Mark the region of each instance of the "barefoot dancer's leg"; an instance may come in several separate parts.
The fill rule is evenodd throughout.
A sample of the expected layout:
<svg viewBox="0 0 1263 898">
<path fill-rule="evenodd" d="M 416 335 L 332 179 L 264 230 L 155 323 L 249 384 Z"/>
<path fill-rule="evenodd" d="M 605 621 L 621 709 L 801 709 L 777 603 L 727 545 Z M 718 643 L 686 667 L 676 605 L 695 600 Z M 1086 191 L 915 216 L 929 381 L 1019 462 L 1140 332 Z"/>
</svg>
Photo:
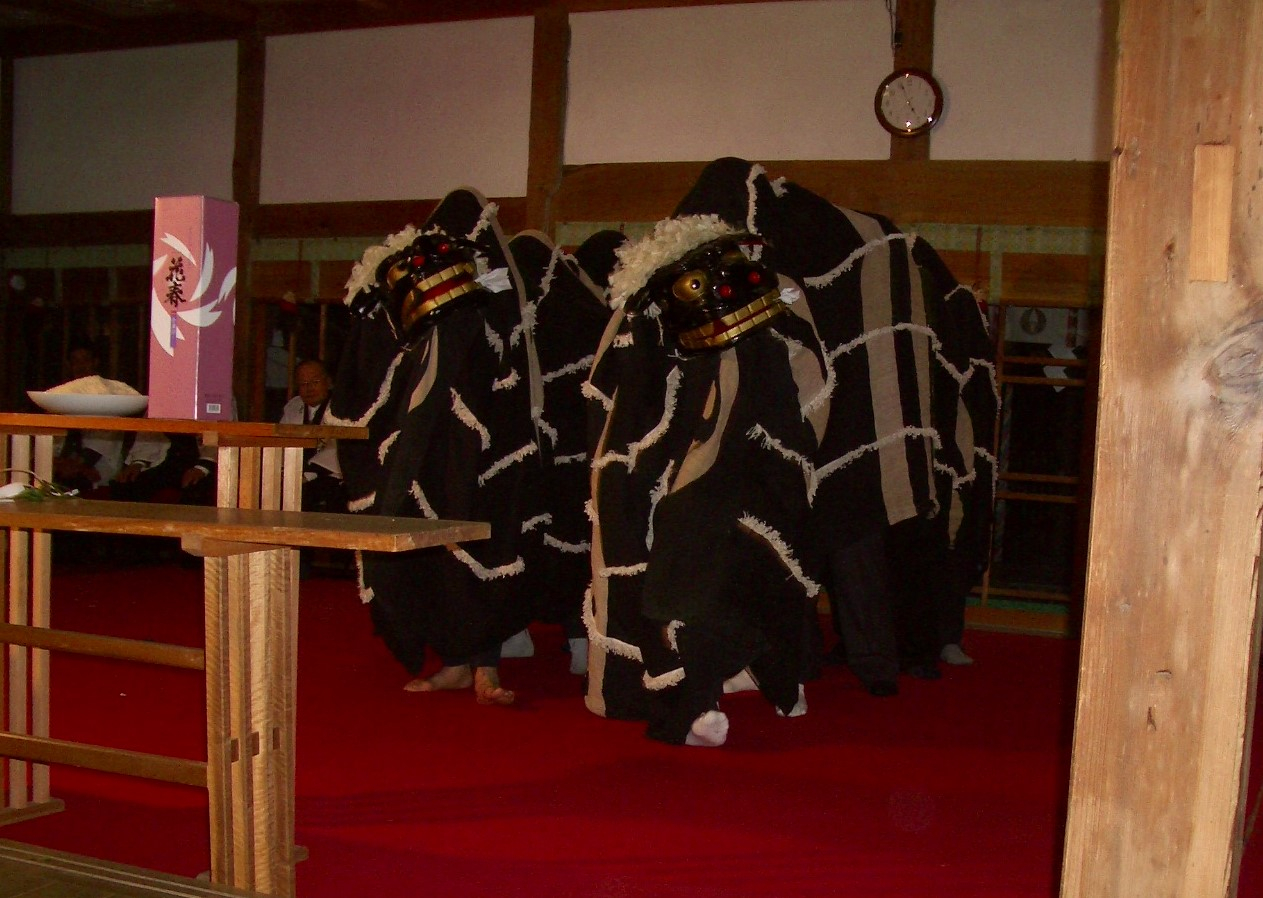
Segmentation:
<svg viewBox="0 0 1263 898">
<path fill-rule="evenodd" d="M 474 679 L 472 671 L 468 664 L 445 665 L 429 678 L 417 678 L 410 681 L 404 686 L 405 691 L 416 692 L 425 692 L 462 689 L 468 688 L 473 685 Z"/>
<path fill-rule="evenodd" d="M 504 688 L 499 684 L 498 668 L 494 666 L 480 666 L 475 669 L 474 676 L 474 684 L 476 699 L 480 704 L 508 706 L 513 703 L 516 697 L 513 691 Z"/>
</svg>

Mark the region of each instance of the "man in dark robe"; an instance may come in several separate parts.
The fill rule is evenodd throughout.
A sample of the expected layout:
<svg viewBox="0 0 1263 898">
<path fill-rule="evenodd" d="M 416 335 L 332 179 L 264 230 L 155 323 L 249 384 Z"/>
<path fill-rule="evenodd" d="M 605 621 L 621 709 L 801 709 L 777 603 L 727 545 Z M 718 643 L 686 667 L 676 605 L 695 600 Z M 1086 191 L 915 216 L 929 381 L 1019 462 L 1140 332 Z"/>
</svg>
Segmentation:
<svg viewBox="0 0 1263 898">
<path fill-rule="evenodd" d="M 661 222 L 649 238 L 618 250 L 619 266 L 610 278 L 611 305 L 616 308 L 586 388 L 599 429 L 593 453 L 593 585 L 585 616 L 590 634 L 588 708 L 607 717 L 648 720 L 648 736 L 671 743 L 717 747 L 727 739 L 728 720 L 718 706 L 726 681 L 744 674 L 783 715 L 795 716 L 807 710 L 802 688 L 805 610 L 819 588 L 799 559 L 809 507 L 806 469 L 818 436 L 808 416 L 824 387 L 825 364 L 810 326 L 785 310 L 786 296 L 772 271 L 752 260 L 749 236 L 709 215 Z"/>
<path fill-rule="evenodd" d="M 894 695 L 899 672 L 934 678 L 941 649 L 960 640 L 966 594 L 983 567 L 989 530 L 994 479 L 993 433 L 998 398 L 991 341 L 972 293 L 957 283 L 930 244 L 877 215 L 840 208 L 797 184 L 769 178 L 761 166 L 730 157 L 709 164 L 675 214 L 711 214 L 767 239 L 766 264 L 802 286 L 807 302 L 794 310 L 811 317 L 827 350 L 834 382 L 827 427 L 814 461 L 813 544 L 824 574 L 842 652 L 859 679 L 874 695 Z"/>
<path fill-rule="evenodd" d="M 522 329 L 522 288 L 492 206 L 475 191 L 463 189 L 448 194 L 421 228 L 408 227 L 367 252 L 348 283 L 347 302 L 358 315 L 342 356 L 328 420 L 369 427 L 369 440 L 338 442 L 351 512 L 490 522 L 490 540 L 392 555 L 364 553 L 361 560 L 361 589 L 379 635 L 413 678 L 404 688 L 415 692 L 473 687 L 480 704 L 510 704 L 515 694 L 499 685 L 499 645 L 524 627 L 531 613 L 515 584 L 525 568 L 520 552 L 522 487 L 527 463 L 537 452 L 530 416 L 533 359 Z M 441 668 L 428 677 L 420 678 L 429 648 L 439 656 Z"/>
</svg>

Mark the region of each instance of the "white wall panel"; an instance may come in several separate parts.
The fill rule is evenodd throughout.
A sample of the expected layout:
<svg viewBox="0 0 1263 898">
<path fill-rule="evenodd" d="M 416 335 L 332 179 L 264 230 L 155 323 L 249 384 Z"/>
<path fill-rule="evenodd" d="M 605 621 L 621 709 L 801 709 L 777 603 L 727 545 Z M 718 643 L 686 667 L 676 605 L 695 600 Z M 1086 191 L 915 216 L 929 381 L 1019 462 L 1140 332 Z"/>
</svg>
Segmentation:
<svg viewBox="0 0 1263 898">
<path fill-rule="evenodd" d="M 867 159 L 888 157 L 889 137 L 875 120 L 872 108 L 874 90 L 890 69 L 890 27 L 884 3 L 876 0 L 806 0 L 802 2 L 732 5 L 575 14 L 571 17 L 572 37 L 565 163 L 706 160 L 729 154 L 754 159 Z"/>
<path fill-rule="evenodd" d="M 934 159 L 1038 160 L 1102 160 L 1109 157 L 1113 59 L 1107 57 L 1101 0 L 949 0 L 936 4 L 934 68 L 943 85 L 947 105 L 941 125 L 933 132 L 931 154 Z"/>
<path fill-rule="evenodd" d="M 201 194 L 230 199 L 236 93 L 236 49 L 234 43 L 220 42 L 145 49 L 16 59 L 14 66 L 14 128 L 13 211 L 18 214 L 150 209 L 155 195 Z"/>
<path fill-rule="evenodd" d="M 512 18 L 277 37 L 268 40 L 261 188 L 262 203 L 374 200 L 441 196 L 457 186 L 471 186 L 490 196 L 522 196 L 526 193 L 533 19 Z"/>
</svg>

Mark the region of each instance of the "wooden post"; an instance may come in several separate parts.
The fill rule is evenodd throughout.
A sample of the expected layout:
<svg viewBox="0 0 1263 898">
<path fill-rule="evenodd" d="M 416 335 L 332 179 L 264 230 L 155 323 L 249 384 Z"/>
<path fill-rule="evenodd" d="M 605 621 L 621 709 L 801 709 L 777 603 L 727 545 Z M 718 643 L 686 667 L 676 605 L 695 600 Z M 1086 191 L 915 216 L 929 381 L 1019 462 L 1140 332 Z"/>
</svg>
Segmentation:
<svg viewBox="0 0 1263 898">
<path fill-rule="evenodd" d="M 239 226 L 237 266 L 235 352 L 237 367 L 234 373 L 234 392 L 241 404 L 240 417 L 244 420 L 258 420 L 262 413 L 264 367 L 249 349 L 251 345 L 253 307 L 249 276 L 260 195 L 261 155 L 266 48 L 264 37 L 256 31 L 238 39 L 237 92 L 234 157 L 232 167 L 233 198 L 239 205 Z"/>
<path fill-rule="evenodd" d="M 893 68 L 915 67 L 933 73 L 933 59 L 935 0 L 896 0 L 896 20 L 900 41 L 898 47 L 892 47 Z M 930 159 L 930 133 L 913 137 L 899 137 L 892 135 L 890 139 L 890 159 L 899 161 L 926 160 Z"/>
<path fill-rule="evenodd" d="M 1121 9 L 1095 484 L 1079 692 L 1062 887 L 1062 898 L 1234 896 L 1240 858 L 1259 648 L 1260 459 L 1263 452 L 1263 153 L 1258 131 L 1263 109 L 1263 5 L 1249 0 L 1129 0 Z"/>
<path fill-rule="evenodd" d="M 568 79 L 568 60 L 570 36 L 568 13 L 563 7 L 546 6 L 535 12 L 528 160 L 526 226 L 552 236 L 555 216 L 554 198 L 561 185 L 564 154 L 565 111 Z"/>
</svg>

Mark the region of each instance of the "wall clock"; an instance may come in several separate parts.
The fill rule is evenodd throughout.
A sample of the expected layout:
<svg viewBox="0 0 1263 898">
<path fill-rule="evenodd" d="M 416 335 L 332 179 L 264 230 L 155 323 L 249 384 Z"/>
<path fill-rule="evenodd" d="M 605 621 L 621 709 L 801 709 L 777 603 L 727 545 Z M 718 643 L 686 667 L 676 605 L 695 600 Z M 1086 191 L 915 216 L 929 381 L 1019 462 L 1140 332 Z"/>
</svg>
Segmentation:
<svg viewBox="0 0 1263 898">
<path fill-rule="evenodd" d="M 874 108 L 878 120 L 885 129 L 893 135 L 901 137 L 913 137 L 926 133 L 938 123 L 943 111 L 943 94 L 940 86 L 934 76 L 928 72 L 914 68 L 903 68 L 893 72 L 882 81 L 874 96 Z"/>
</svg>

